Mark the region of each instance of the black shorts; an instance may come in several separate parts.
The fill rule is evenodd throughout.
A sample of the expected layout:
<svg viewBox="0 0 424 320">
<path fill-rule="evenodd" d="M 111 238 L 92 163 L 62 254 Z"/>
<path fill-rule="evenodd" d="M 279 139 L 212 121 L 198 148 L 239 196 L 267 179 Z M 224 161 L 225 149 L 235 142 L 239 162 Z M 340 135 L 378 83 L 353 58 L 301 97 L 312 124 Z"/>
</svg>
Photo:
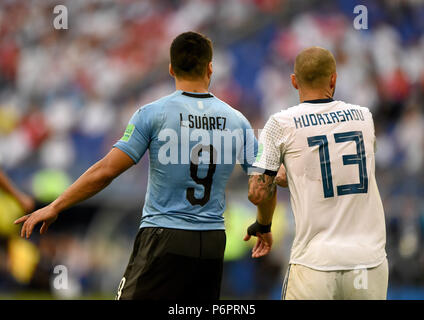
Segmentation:
<svg viewBox="0 0 424 320">
<path fill-rule="evenodd" d="M 221 285 L 224 253 L 226 241 L 225 231 L 221 230 L 203 231 L 195 231 L 161 228 L 143 228 L 138 231 L 131 257 L 123 278 L 120 282 L 116 299 L 128 300 L 133 299 L 158 300 L 214 300 L 219 299 Z"/>
</svg>

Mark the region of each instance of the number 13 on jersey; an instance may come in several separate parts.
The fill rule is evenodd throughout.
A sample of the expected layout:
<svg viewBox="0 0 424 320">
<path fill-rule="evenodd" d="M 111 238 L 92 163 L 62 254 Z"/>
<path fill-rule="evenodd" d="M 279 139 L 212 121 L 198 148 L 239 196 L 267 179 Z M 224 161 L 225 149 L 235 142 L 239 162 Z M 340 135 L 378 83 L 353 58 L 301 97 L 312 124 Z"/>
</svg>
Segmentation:
<svg viewBox="0 0 424 320">
<path fill-rule="evenodd" d="M 356 144 L 356 154 L 343 155 L 343 165 L 358 165 L 359 175 L 359 183 L 342 185 L 337 186 L 337 195 L 343 195 L 363 193 L 368 193 L 368 178 L 366 164 L 365 148 L 364 146 L 363 135 L 361 131 L 349 131 L 351 132 L 335 133 L 334 138 L 336 143 L 342 143 L 350 141 L 354 141 Z M 309 147 L 318 146 L 319 156 L 323 187 L 324 197 L 327 198 L 334 197 L 334 191 L 331 167 L 330 162 L 330 158 L 327 135 L 317 135 L 319 136 L 307 137 Z"/>
</svg>

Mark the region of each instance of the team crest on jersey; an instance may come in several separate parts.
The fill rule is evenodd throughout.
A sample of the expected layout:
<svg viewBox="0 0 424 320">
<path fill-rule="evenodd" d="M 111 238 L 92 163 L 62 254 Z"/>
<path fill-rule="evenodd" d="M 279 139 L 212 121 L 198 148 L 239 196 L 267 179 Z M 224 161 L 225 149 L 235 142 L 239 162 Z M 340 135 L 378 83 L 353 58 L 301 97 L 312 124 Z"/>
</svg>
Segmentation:
<svg viewBox="0 0 424 320">
<path fill-rule="evenodd" d="M 121 137 L 121 141 L 128 142 L 131 137 L 133 133 L 135 128 L 134 124 L 128 124 L 128 125 L 122 138 Z"/>
</svg>

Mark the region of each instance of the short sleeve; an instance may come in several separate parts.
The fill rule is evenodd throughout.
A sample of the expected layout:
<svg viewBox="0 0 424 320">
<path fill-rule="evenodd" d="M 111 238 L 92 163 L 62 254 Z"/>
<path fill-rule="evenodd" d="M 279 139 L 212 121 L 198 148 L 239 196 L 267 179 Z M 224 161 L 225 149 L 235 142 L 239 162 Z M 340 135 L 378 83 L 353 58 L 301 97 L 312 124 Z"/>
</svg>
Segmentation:
<svg viewBox="0 0 424 320">
<path fill-rule="evenodd" d="M 260 134 L 258 151 L 255 163 L 253 164 L 255 168 L 266 170 L 270 175 L 274 175 L 277 173 L 282 162 L 282 151 L 284 139 L 283 129 L 274 116 L 272 116 L 267 122 L 264 128 Z"/>
<path fill-rule="evenodd" d="M 251 126 L 248 120 L 241 114 L 242 121 L 243 137 L 243 150 L 238 154 L 238 159 L 242 167 L 245 172 L 249 173 L 250 169 L 252 169 L 254 164 L 258 149 L 258 142 L 255 136 L 254 131 Z"/>
<path fill-rule="evenodd" d="M 153 121 L 151 113 L 147 107 L 143 107 L 136 111 L 130 120 L 121 139 L 116 143 L 112 146 L 115 147 L 126 153 L 135 163 L 138 163 L 146 151 L 149 146 L 151 139 L 152 135 L 152 131 L 151 124 Z"/>
</svg>

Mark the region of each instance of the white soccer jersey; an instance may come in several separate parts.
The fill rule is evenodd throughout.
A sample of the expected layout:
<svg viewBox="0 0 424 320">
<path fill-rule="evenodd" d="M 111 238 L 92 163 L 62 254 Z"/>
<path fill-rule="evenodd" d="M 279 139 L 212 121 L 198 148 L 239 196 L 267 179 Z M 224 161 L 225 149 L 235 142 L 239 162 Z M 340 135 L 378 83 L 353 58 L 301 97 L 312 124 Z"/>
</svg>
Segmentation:
<svg viewBox="0 0 424 320">
<path fill-rule="evenodd" d="M 258 156 L 254 166 L 276 172 L 282 162 L 286 168 L 292 208 L 295 217 L 296 233 L 291 252 L 290 263 L 303 265 L 318 270 L 347 270 L 361 267 L 368 268 L 376 266 L 385 261 L 385 225 L 384 212 L 375 177 L 375 135 L 372 115 L 367 108 L 328 99 L 305 102 L 271 116 L 260 135 Z"/>
</svg>

